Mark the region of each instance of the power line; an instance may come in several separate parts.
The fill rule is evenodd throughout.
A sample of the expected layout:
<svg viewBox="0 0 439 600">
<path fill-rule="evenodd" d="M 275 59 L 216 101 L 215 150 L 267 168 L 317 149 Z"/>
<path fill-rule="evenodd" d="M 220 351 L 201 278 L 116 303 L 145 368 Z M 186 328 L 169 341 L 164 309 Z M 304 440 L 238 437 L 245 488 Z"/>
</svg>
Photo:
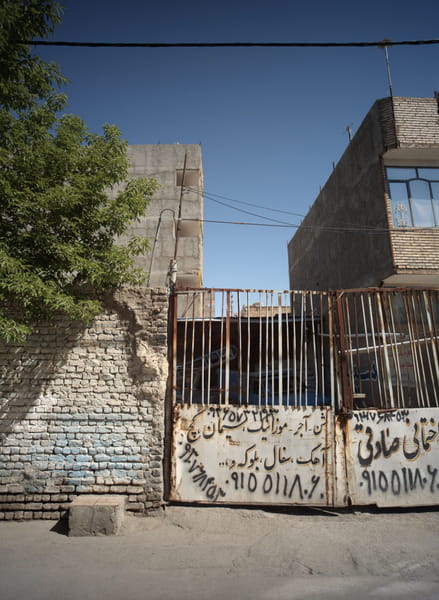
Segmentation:
<svg viewBox="0 0 439 600">
<path fill-rule="evenodd" d="M 313 231 L 326 231 L 334 233 L 365 233 L 377 235 L 387 235 L 392 232 L 404 232 L 406 228 L 391 228 L 361 227 L 326 226 L 320 225 L 306 225 L 298 224 L 270 223 L 248 222 L 192 218 L 183 218 L 180 220 L 194 222 L 246 226 L 292 228 Z M 424 231 L 438 229 L 435 227 L 418 227 L 415 231 Z"/>
<path fill-rule="evenodd" d="M 185 186 L 184 190 L 185 189 L 189 191 L 194 193 L 198 193 L 205 196 L 210 198 L 208 199 L 219 198 L 243 205 L 250 206 L 273 212 L 296 216 L 303 218 L 306 216 L 300 213 L 296 213 L 289 211 L 278 209 L 248 202 L 238 200 L 222 195 L 210 192 L 203 191 L 203 194 L 196 188 Z"/>
<path fill-rule="evenodd" d="M 264 219 L 271 222 L 281 224 L 287 226 L 295 226 L 289 223 L 268 217 L 234 206 L 227 203 L 214 198 L 209 197 L 209 195 L 204 194 L 204 197 L 216 203 L 221 205 L 232 209 L 242 213 L 248 214 L 255 217 Z"/>
<path fill-rule="evenodd" d="M 240 208 L 221 201 L 210 196 L 224 197 L 216 194 L 203 193 L 195 188 L 191 188 L 185 187 L 185 189 L 204 197 L 204 198 L 239 212 L 267 220 L 277 224 L 272 226 L 299 228 L 314 230 L 324 230 L 340 232 L 342 231 L 349 232 L 368 232 L 376 234 L 381 233 L 387 233 L 392 230 L 388 228 L 382 228 L 364 225 L 357 225 L 348 223 L 344 226 L 310 226 L 299 224 L 290 223 L 271 218 L 249 211 Z M 219 221 L 205 221 L 208 222 L 228 223 L 235 224 L 267 226 L 271 224 Z M 261 206 L 230 199 L 230 201 L 257 206 L 266 210 L 277 210 Z M 299 215 L 285 211 L 277 211 L 289 214 L 295 214 L 302 217 L 304 215 Z"/>
<path fill-rule="evenodd" d="M 227 224 L 232 225 L 252 226 L 269 227 L 295 228 L 301 227 L 299 225 L 287 224 L 258 223 L 252 222 L 225 221 L 221 220 L 204 219 L 200 219 L 182 218 L 181 221 L 187 221 L 205 223 Z"/>
<path fill-rule="evenodd" d="M 19 44 L 49 46 L 90 47 L 143 48 L 175 48 L 224 47 L 314 47 L 320 48 L 335 47 L 377 47 L 381 48 L 395 46 L 410 46 L 439 44 L 439 39 L 394 41 L 387 39 L 381 41 L 361 42 L 169 42 L 86 42 L 64 41 L 30 40 L 16 40 L 15 43 Z"/>
</svg>

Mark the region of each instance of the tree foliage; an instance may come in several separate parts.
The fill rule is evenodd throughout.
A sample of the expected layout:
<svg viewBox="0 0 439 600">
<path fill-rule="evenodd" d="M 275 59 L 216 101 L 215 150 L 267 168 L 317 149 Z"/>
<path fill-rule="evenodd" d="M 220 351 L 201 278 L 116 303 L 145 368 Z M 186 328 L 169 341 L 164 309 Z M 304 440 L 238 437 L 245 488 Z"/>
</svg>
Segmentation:
<svg viewBox="0 0 439 600">
<path fill-rule="evenodd" d="M 66 81 L 56 64 L 46 62 L 33 53 L 32 47 L 18 41 L 48 37 L 60 20 L 61 8 L 55 0 L 0 0 L 0 337 L 8 341 L 21 339 L 32 331 L 36 323 L 62 313 L 73 319 L 86 321 L 96 315 L 102 307 L 91 292 L 129 284 L 139 284 L 146 274 L 134 266 L 133 257 L 144 252 L 147 247 L 146 239 L 134 237 L 126 246 L 116 245 L 115 238 L 125 232 L 130 222 L 139 218 L 145 211 L 157 184 L 152 179 L 133 179 L 122 185 L 127 179 L 128 163 L 125 143 L 115 125 L 104 125 L 102 135 L 91 133 L 81 119 L 73 115 L 60 115 L 66 105 L 66 96 L 58 91 Z"/>
</svg>

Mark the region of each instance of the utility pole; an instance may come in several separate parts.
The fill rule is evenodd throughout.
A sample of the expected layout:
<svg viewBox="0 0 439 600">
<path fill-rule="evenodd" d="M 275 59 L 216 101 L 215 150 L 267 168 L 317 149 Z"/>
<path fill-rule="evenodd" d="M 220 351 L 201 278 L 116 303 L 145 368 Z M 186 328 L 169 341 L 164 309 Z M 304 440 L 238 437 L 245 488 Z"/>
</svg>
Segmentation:
<svg viewBox="0 0 439 600">
<path fill-rule="evenodd" d="M 381 41 L 383 42 L 378 46 L 384 50 L 385 54 L 386 65 L 388 82 L 389 90 L 389 95 L 392 99 L 393 95 L 393 90 L 391 76 L 390 68 L 390 64 L 388 50 L 388 45 L 391 41 L 391 40 L 387 38 Z"/>
</svg>

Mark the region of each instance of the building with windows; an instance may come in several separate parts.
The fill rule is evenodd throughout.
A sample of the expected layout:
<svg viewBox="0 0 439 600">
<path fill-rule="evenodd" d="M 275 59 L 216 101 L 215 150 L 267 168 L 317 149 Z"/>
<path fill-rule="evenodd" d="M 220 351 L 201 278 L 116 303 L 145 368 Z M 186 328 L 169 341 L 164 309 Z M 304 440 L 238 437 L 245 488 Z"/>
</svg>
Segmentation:
<svg viewBox="0 0 439 600">
<path fill-rule="evenodd" d="M 439 98 L 420 98 L 388 97 L 375 102 L 288 246 L 290 285 L 291 289 L 348 289 L 383 286 L 404 287 L 439 287 Z"/>
<path fill-rule="evenodd" d="M 150 287 L 167 287 L 171 275 L 174 279 L 177 287 L 202 287 L 203 245 L 202 216 L 203 212 L 203 178 L 201 148 L 198 144 L 159 144 L 155 145 L 128 145 L 128 156 L 130 164 L 129 177 L 152 177 L 158 181 L 160 188 L 154 195 L 145 215 L 137 221 L 132 223 L 126 235 L 120 238 L 121 243 L 126 243 L 132 234 L 148 238 L 150 242 L 150 250 L 145 254 L 136 258 L 136 264 L 149 273 L 147 284 Z M 170 265 L 174 273 L 170 274 Z"/>
</svg>

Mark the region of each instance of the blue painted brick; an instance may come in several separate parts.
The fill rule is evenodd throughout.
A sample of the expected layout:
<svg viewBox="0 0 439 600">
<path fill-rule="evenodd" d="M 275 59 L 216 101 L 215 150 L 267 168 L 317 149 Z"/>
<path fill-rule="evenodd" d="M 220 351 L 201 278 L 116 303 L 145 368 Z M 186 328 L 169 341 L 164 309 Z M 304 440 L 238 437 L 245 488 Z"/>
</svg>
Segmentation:
<svg viewBox="0 0 439 600">
<path fill-rule="evenodd" d="M 81 454 L 76 456 L 76 461 L 81 463 L 90 461 L 88 455 L 85 455 Z"/>
<path fill-rule="evenodd" d="M 94 458 L 95 461 L 98 462 L 108 461 L 110 458 L 111 457 L 105 454 L 97 454 L 99 455 L 95 455 Z"/>
</svg>

